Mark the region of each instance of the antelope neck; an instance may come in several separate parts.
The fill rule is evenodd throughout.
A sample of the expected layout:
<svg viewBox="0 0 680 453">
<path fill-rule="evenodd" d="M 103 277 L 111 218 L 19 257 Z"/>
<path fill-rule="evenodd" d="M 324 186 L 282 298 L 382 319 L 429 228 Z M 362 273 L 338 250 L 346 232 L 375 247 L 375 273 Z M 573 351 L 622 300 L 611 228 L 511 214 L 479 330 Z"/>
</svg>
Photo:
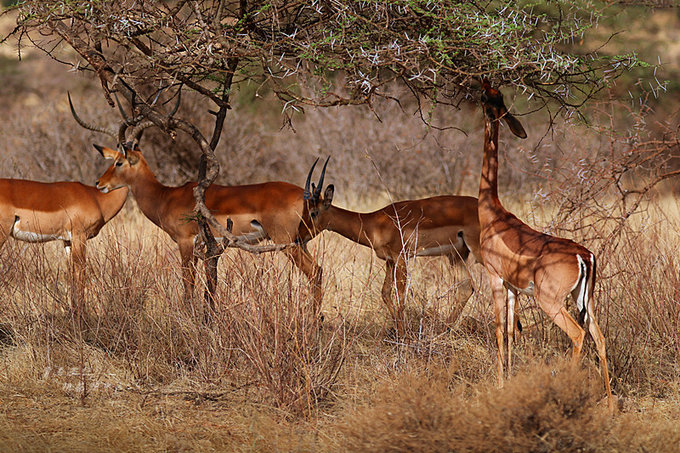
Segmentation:
<svg viewBox="0 0 680 453">
<path fill-rule="evenodd" d="M 484 146 L 484 152 L 480 183 L 478 202 L 480 213 L 485 209 L 501 207 L 498 197 L 498 184 L 497 180 L 498 174 L 498 146 L 499 122 L 485 117 Z M 480 223 L 483 222 L 482 216 L 480 216 Z"/>
<path fill-rule="evenodd" d="M 351 240 L 367 247 L 371 247 L 371 238 L 368 237 L 368 233 L 364 227 L 364 219 L 372 214 L 367 214 L 351 211 L 331 205 L 327 213 L 328 219 L 326 222 L 325 229 L 335 232 Z"/>
<path fill-rule="evenodd" d="M 160 210 L 165 200 L 167 199 L 166 194 L 171 187 L 166 186 L 159 182 L 147 166 L 144 166 L 129 185 L 139 207 L 146 216 L 154 223 L 159 224 L 160 220 Z"/>
<path fill-rule="evenodd" d="M 127 187 L 123 187 L 106 194 L 105 194 L 96 189 L 95 188 L 94 192 L 98 198 L 98 202 L 105 221 L 106 222 L 110 221 L 122 208 L 127 198 L 129 190 Z"/>
</svg>

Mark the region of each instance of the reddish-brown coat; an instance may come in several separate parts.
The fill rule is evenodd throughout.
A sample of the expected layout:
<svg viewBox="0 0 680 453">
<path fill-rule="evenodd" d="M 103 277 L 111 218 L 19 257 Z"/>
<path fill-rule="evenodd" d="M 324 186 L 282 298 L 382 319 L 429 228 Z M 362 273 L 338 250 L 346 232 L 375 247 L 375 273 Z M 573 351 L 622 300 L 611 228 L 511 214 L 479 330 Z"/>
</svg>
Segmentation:
<svg viewBox="0 0 680 453">
<path fill-rule="evenodd" d="M 404 304 L 408 274 L 405 260 L 415 256 L 447 256 L 452 264 L 461 262 L 471 252 L 480 263 L 479 230 L 476 198 L 464 196 L 440 196 L 423 199 L 396 202 L 374 212 L 362 213 L 346 210 L 332 205 L 333 186 L 329 185 L 323 198 L 309 201 L 301 235 L 314 235 L 323 230 L 334 231 L 353 241 L 373 249 L 378 257 L 386 261 L 385 278 L 382 289 L 382 298 L 395 322 L 398 333 L 403 336 Z M 450 320 L 455 320 L 472 292 L 472 286 L 468 280 L 469 287 L 451 314 Z M 396 309 L 390 296 L 396 280 L 397 290 Z"/>
<path fill-rule="evenodd" d="M 185 295 L 188 299 L 193 294 L 195 258 L 193 252 L 194 240 L 198 233 L 197 223 L 189 218 L 193 213 L 195 202 L 193 194 L 194 182 L 177 187 L 168 187 L 158 182 L 140 151 L 128 151 L 126 156 L 113 149 L 95 145 L 102 155 L 115 161 L 99 179 L 96 186 L 101 190 L 113 190 L 119 187 L 129 187 L 143 213 L 154 223 L 165 231 L 178 244 L 184 273 Z M 222 225 L 226 226 L 228 217 L 233 223 L 232 233 L 237 236 L 251 235 L 253 243 L 268 238 L 281 245 L 298 241 L 298 230 L 303 211 L 303 188 L 286 182 L 268 182 L 260 184 L 237 186 L 211 185 L 206 192 L 206 205 Z M 283 251 L 312 282 L 315 301 L 318 309 L 321 302 L 321 269 L 309 253 L 304 244 Z M 264 232 L 258 237 L 258 231 Z"/>
<path fill-rule="evenodd" d="M 572 339 L 574 360 L 579 357 L 583 343 L 585 332 L 565 308 L 565 299 L 571 294 L 575 300 L 579 298 L 585 300 L 582 315 L 596 344 L 610 409 L 614 409 L 609 380 L 606 356 L 605 340 L 596 321 L 592 299 L 596 265 L 594 255 L 584 247 L 570 240 L 551 236 L 534 230 L 519 220 L 516 216 L 504 209 L 498 198 L 498 138 L 500 121 L 504 120 L 514 134 L 523 138 L 527 136 L 521 124 L 507 111 L 500 92 L 484 81 L 483 86 L 482 105 L 485 117 L 484 146 L 484 156 L 480 181 L 478 209 L 481 232 L 480 236 L 481 252 L 484 264 L 489 273 L 496 318 L 496 337 L 498 349 L 498 375 L 499 385 L 503 385 L 503 338 L 507 336 L 508 370 L 511 363 L 514 300 L 518 291 L 533 293 L 540 308 Z"/>
<path fill-rule="evenodd" d="M 128 193 L 128 189 L 120 189 L 107 194 L 102 193 L 94 187 L 84 185 L 78 182 L 61 182 L 47 183 L 16 179 L 0 179 L 0 248 L 10 236 L 19 240 L 31 242 L 45 242 L 60 239 L 69 250 L 70 264 L 74 271 L 74 280 L 76 293 L 73 297 L 79 306 L 83 299 L 83 288 L 84 268 L 86 257 L 86 241 L 96 236 L 104 225 L 116 215 L 125 203 Z"/>
</svg>

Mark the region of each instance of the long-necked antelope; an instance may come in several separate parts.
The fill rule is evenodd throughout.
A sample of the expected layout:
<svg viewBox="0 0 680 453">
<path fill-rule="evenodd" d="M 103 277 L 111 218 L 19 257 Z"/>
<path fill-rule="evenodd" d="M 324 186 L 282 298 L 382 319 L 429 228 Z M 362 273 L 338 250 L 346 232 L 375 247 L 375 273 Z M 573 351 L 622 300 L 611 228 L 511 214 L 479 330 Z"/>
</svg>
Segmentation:
<svg viewBox="0 0 680 453">
<path fill-rule="evenodd" d="M 47 183 L 16 179 L 0 179 L 0 248 L 9 237 L 26 242 L 46 242 L 56 240 L 62 240 L 69 255 L 75 293 L 71 296 L 76 302 L 76 309 L 79 314 L 82 310 L 86 256 L 86 241 L 96 236 L 105 224 L 119 212 L 126 201 L 128 190 L 123 188 L 107 194 L 102 193 L 94 187 L 75 182 L 61 182 Z"/>
<path fill-rule="evenodd" d="M 498 382 L 501 387 L 504 379 L 503 366 L 504 333 L 507 327 L 507 339 L 508 371 L 511 367 L 511 361 L 514 305 L 517 293 L 521 292 L 532 294 L 540 307 L 570 338 L 573 343 L 573 357 L 576 361 L 580 355 L 586 331 L 581 326 L 585 324 L 595 342 L 600 362 L 610 410 L 614 408 L 610 386 L 606 355 L 605 340 L 596 320 L 593 295 L 596 273 L 596 263 L 594 255 L 586 248 L 570 240 L 544 234 L 532 229 L 503 207 L 498 197 L 497 181 L 498 165 L 498 140 L 500 119 L 504 120 L 514 135 L 524 139 L 527 135 L 520 122 L 509 113 L 504 104 L 502 94 L 485 80 L 483 84 L 482 105 L 485 117 L 484 144 L 484 155 L 480 183 L 478 208 L 481 231 L 480 240 L 483 262 L 489 274 L 493 297 L 496 320 L 496 335 L 498 350 Z M 570 293 L 575 301 L 579 312 L 579 323 L 570 315 L 565 306 L 565 301 Z"/>
<path fill-rule="evenodd" d="M 385 278 L 382 288 L 382 298 L 389 311 L 399 335 L 404 333 L 404 304 L 408 277 L 406 264 L 408 259 L 419 256 L 447 256 L 452 265 L 463 264 L 470 253 L 481 263 L 477 198 L 465 196 L 438 196 L 429 198 L 396 202 L 376 211 L 367 213 L 354 212 L 333 205 L 334 186 L 329 184 L 321 197 L 323 178 L 310 191 L 310 182 L 314 165 L 307 178 L 305 187 L 306 211 L 300 234 L 313 236 L 324 230 L 333 231 L 355 242 L 373 249 L 378 257 L 386 262 Z M 455 319 L 473 292 L 471 281 L 467 280 L 464 295 L 458 299 L 462 301 L 449 319 Z M 392 298 L 392 289 L 396 282 L 397 291 L 396 308 Z"/>
</svg>

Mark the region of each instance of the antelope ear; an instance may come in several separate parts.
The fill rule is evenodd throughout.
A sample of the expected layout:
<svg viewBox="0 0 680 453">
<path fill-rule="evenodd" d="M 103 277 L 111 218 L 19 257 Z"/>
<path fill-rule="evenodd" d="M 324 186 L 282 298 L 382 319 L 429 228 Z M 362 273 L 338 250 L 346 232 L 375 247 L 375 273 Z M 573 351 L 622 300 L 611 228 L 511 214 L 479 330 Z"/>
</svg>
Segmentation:
<svg viewBox="0 0 680 453">
<path fill-rule="evenodd" d="M 522 125 L 513 115 L 506 111 L 503 119 L 510 129 L 512 133 L 518 137 L 523 139 L 527 137 L 527 135 Z"/>
<path fill-rule="evenodd" d="M 324 195 L 323 204 L 325 208 L 329 208 L 332 203 L 333 198 L 334 194 L 334 186 L 333 184 L 329 184 L 326 188 L 324 192 Z"/>
<path fill-rule="evenodd" d="M 140 158 L 139 152 L 134 152 L 128 151 L 127 154 L 127 159 L 130 165 L 132 166 L 138 163 Z"/>
<path fill-rule="evenodd" d="M 118 156 L 119 152 L 116 150 L 106 147 L 95 144 L 93 144 L 94 148 L 106 159 L 114 159 Z"/>
</svg>

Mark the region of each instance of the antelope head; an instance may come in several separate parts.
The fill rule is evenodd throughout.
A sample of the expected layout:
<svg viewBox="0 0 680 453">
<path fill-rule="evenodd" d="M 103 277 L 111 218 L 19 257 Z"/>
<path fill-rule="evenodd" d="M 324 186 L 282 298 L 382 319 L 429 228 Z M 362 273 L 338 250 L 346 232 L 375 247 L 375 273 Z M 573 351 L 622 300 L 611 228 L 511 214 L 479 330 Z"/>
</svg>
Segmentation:
<svg viewBox="0 0 680 453">
<path fill-rule="evenodd" d="M 311 182 L 311 178 L 319 159 L 317 158 L 309 171 L 304 188 L 304 207 L 303 214 L 300 225 L 299 237 L 309 240 L 325 228 L 325 214 L 331 206 L 334 193 L 334 188 L 333 184 L 329 184 L 324 191 L 323 198 L 321 195 L 323 188 L 324 179 L 327 166 L 330 156 L 325 161 L 317 186 Z"/>
<path fill-rule="evenodd" d="M 155 125 L 151 122 L 144 122 L 134 127 L 130 134 L 132 141 L 122 141 L 124 136 L 119 138 L 119 149 L 115 150 L 101 145 L 93 144 L 96 150 L 106 159 L 112 159 L 113 162 L 96 182 L 96 187 L 101 191 L 106 193 L 121 187 L 131 187 L 139 178 L 140 174 L 145 174 L 150 172 L 147 163 L 138 147 L 138 143 L 144 129 Z"/>
<path fill-rule="evenodd" d="M 513 134 L 520 138 L 526 138 L 527 135 L 521 123 L 509 112 L 505 106 L 501 92 L 490 85 L 488 79 L 482 80 L 482 93 L 481 100 L 483 108 L 487 121 L 498 121 L 502 119 L 508 126 Z"/>
<path fill-rule="evenodd" d="M 107 134 L 117 140 L 118 146 L 117 150 L 93 143 L 94 148 L 106 159 L 112 159 L 113 162 L 96 182 L 96 186 L 102 193 L 107 193 L 119 188 L 129 186 L 134 179 L 140 168 L 148 168 L 144 159 L 137 145 L 144 130 L 155 124 L 149 121 L 140 123 L 141 118 L 130 119 L 126 114 L 118 99 L 114 94 L 118 107 L 123 119 L 117 134 L 112 130 L 87 123 L 78 116 L 75 110 L 69 92 L 68 97 L 71 113 L 78 124 L 86 129 Z M 134 127 L 129 135 L 133 138 L 129 141 L 126 140 L 128 128 L 134 125 Z M 173 115 L 179 105 L 179 101 L 172 113 Z"/>
<path fill-rule="evenodd" d="M 98 144 L 93 144 L 94 148 L 106 159 L 112 159 L 113 162 L 96 182 L 96 188 L 103 192 L 107 193 L 118 188 L 129 186 L 137 179 L 137 174 L 140 170 L 148 167 L 139 149 L 127 149 L 127 144 L 122 146 L 122 151 L 115 150 Z"/>
</svg>

